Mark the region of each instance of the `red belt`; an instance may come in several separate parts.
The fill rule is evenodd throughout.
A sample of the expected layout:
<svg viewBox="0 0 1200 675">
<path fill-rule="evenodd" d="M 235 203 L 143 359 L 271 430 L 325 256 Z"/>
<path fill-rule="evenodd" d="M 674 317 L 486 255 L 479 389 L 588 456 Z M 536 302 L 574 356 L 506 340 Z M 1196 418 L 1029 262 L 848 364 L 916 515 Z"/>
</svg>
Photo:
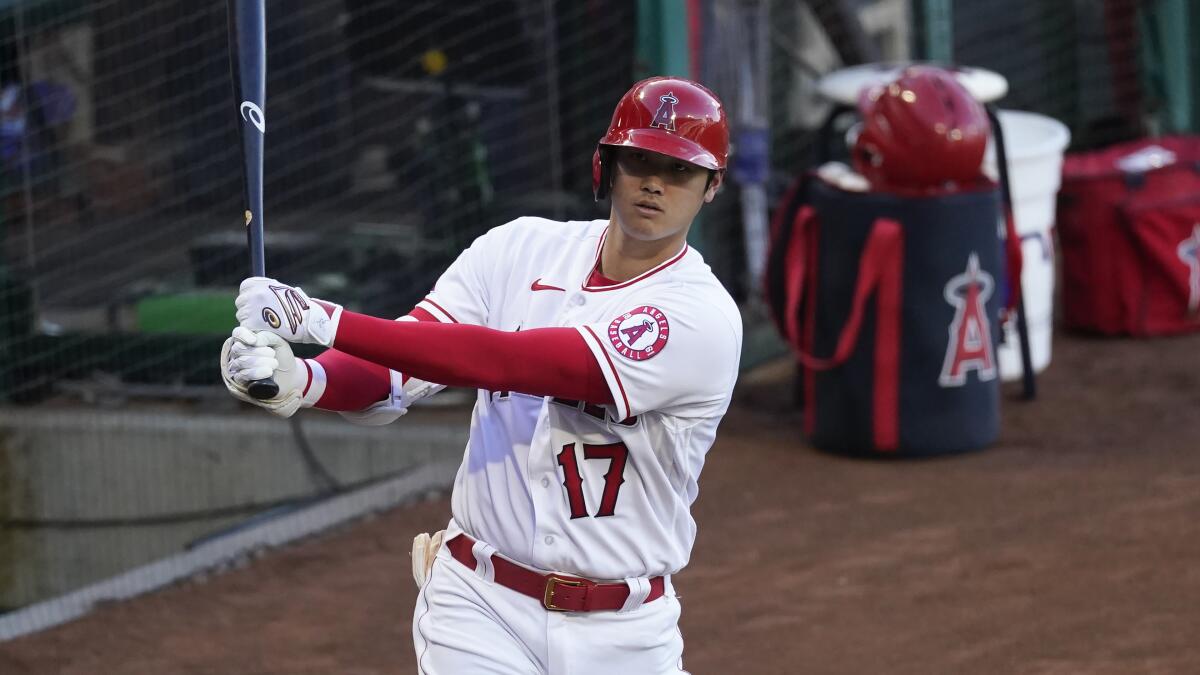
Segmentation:
<svg viewBox="0 0 1200 675">
<path fill-rule="evenodd" d="M 623 608 L 630 591 L 626 583 L 599 583 L 586 579 L 556 574 L 542 574 L 526 568 L 494 554 L 491 558 L 496 583 L 540 601 L 547 610 L 577 612 L 616 610 Z M 476 568 L 477 562 L 472 550 L 475 542 L 463 533 L 449 540 L 446 545 L 454 558 L 472 570 Z M 656 600 L 664 595 L 664 577 L 650 578 L 650 592 L 644 602 Z"/>
</svg>

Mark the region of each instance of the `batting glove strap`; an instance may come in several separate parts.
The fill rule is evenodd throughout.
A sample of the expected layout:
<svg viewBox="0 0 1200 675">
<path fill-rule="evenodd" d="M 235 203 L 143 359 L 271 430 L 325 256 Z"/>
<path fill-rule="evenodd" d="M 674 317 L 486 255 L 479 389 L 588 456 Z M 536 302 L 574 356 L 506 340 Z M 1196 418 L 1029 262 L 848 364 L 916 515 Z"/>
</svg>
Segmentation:
<svg viewBox="0 0 1200 675">
<path fill-rule="evenodd" d="M 395 371 L 390 371 L 391 389 L 387 398 L 361 411 L 343 411 L 338 414 L 354 424 L 365 426 L 381 426 L 393 422 L 407 412 L 408 402 L 403 389 L 403 378 L 401 374 Z"/>
<path fill-rule="evenodd" d="M 302 363 L 307 370 L 308 378 L 307 382 L 301 393 L 301 406 L 307 408 L 314 407 L 323 395 L 327 385 L 327 376 L 322 364 L 314 359 L 301 359 Z"/>
</svg>

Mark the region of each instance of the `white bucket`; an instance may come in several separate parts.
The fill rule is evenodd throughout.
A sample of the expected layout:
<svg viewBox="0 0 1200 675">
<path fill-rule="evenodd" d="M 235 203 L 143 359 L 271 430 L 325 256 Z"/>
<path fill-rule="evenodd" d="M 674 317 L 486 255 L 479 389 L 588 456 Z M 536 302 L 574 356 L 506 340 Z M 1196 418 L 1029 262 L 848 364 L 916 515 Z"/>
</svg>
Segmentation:
<svg viewBox="0 0 1200 675">
<path fill-rule="evenodd" d="M 1069 130 L 1058 120 L 1039 114 L 1019 111 L 1001 110 L 999 115 L 1008 163 L 1015 227 L 1022 242 L 1023 265 L 1022 282 L 1032 365 L 1035 372 L 1042 372 L 1050 362 L 1053 325 L 1053 300 L 1056 275 L 1052 232 L 1055 219 L 1056 196 L 1060 186 L 1063 155 L 1070 139 Z M 1022 374 L 1020 344 L 1014 319 L 1004 324 L 1004 343 L 998 350 L 1001 378 L 1006 381 L 1020 379 Z M 984 164 L 985 173 L 998 180 L 994 148 L 990 142 Z"/>
</svg>

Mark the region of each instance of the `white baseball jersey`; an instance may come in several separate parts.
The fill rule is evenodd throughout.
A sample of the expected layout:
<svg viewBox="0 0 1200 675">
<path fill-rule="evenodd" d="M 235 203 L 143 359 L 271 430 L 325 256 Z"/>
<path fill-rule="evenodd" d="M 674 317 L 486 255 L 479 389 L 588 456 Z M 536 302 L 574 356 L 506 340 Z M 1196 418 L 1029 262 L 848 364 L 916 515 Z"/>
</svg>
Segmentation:
<svg viewBox="0 0 1200 675">
<path fill-rule="evenodd" d="M 596 264 L 609 221 L 561 223 L 538 218 L 521 218 L 481 235 L 444 273 L 429 296 L 418 305 L 442 321 L 460 322 L 509 331 L 546 327 L 573 327 L 583 337 L 603 371 L 615 405 L 605 406 L 506 392 L 480 391 L 473 413 L 470 439 L 453 488 L 451 536 L 456 526 L 509 558 L 533 567 L 602 581 L 670 574 L 686 566 L 697 530 L 689 509 L 698 492 L 698 478 L 718 425 L 729 404 L 739 365 L 742 331 L 739 310 L 696 250 L 686 247 L 671 259 L 634 279 L 609 286 L 587 286 Z M 531 353 L 528 367 L 540 367 Z"/>
</svg>

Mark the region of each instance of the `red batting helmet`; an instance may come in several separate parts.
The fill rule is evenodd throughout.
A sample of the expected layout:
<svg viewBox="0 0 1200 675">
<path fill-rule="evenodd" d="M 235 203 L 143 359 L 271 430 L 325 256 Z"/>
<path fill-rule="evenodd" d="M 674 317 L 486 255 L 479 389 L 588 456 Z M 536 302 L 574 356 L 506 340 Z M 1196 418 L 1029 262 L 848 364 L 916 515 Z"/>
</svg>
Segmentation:
<svg viewBox="0 0 1200 675">
<path fill-rule="evenodd" d="M 597 201 L 606 196 L 610 181 L 611 165 L 611 147 L 633 147 L 670 156 L 715 171 L 724 171 L 730 144 L 727 120 L 722 104 L 715 94 L 700 84 L 686 79 L 670 77 L 653 77 L 636 83 L 618 102 L 606 134 L 600 139 L 593 157 L 593 190 Z"/>
<path fill-rule="evenodd" d="M 927 192 L 941 190 L 947 183 L 968 184 L 979 180 L 990 127 L 985 109 L 948 71 L 932 67 L 912 67 L 907 69 L 891 84 L 865 92 L 860 98 L 858 109 L 864 121 L 853 151 L 853 162 L 857 171 L 867 178 L 873 188 L 901 192 Z"/>
</svg>

